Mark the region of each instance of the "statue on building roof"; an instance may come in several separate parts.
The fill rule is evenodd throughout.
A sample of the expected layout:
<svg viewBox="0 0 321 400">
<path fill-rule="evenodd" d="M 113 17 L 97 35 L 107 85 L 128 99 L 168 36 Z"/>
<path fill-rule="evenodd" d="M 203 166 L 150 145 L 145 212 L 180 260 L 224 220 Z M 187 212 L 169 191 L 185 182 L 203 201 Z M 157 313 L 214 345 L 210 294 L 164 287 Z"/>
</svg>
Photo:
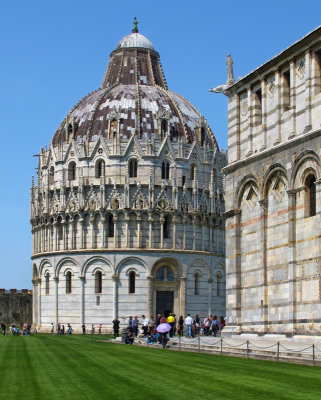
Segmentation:
<svg viewBox="0 0 321 400">
<path fill-rule="evenodd" d="M 233 67 L 233 60 L 230 53 L 229 55 L 228 53 L 227 58 L 227 63 L 226 61 L 227 66 L 227 70 L 228 76 L 227 85 L 230 85 L 234 83 L 235 82 L 234 78 Z"/>
</svg>

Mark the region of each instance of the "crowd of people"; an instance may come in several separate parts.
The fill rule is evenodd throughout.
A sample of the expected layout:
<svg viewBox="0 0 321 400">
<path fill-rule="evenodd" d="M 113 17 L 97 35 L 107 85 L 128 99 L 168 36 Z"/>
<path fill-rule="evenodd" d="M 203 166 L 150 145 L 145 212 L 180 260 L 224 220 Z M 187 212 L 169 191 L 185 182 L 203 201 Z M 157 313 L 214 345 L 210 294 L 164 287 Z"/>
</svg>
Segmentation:
<svg viewBox="0 0 321 400">
<path fill-rule="evenodd" d="M 197 335 L 211 336 L 210 335 L 216 336 L 221 333 L 225 325 L 225 320 L 223 316 L 219 318 L 215 315 L 210 315 L 202 320 L 197 314 L 193 318 L 188 313 L 185 319 L 182 315 L 177 319 L 175 314 L 170 313 L 166 318 L 165 315 L 158 314 L 156 320 L 152 315 L 149 319 L 143 315 L 140 320 L 137 316 L 130 316 L 128 320 L 127 332 L 125 338 L 125 343 L 132 344 L 134 340 L 137 336 L 146 337 L 149 344 L 160 342 L 163 343 L 176 335 L 183 336 L 185 331 L 185 336 L 188 338 L 193 338 Z M 114 338 L 116 338 L 119 334 L 119 329 L 120 321 L 116 318 L 113 322 Z M 164 336 L 164 333 L 157 330 L 158 325 L 166 323 L 170 326 L 170 330 Z"/>
<path fill-rule="evenodd" d="M 31 324 L 27 323 L 23 323 L 20 325 L 13 324 L 9 325 L 9 329 L 7 332 L 7 327 L 5 323 L 6 322 L 1 322 L 1 332 L 5 337 L 6 333 L 9 333 L 11 335 L 13 335 L 30 336 L 31 330 Z M 37 333 L 36 329 L 35 331 L 34 329 L 34 333 Z"/>
</svg>

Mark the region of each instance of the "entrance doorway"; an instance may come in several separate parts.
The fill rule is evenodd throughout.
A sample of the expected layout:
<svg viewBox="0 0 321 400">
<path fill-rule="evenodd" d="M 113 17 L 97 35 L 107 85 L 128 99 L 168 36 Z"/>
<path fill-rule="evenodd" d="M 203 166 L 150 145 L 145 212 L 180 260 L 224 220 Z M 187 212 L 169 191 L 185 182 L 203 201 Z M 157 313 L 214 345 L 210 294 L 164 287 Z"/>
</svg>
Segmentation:
<svg viewBox="0 0 321 400">
<path fill-rule="evenodd" d="M 173 312 L 173 308 L 174 292 L 172 291 L 157 291 L 156 294 L 156 312 L 157 316 L 159 314 L 163 315 L 164 314 L 166 318 L 169 314 L 169 313 Z"/>
</svg>

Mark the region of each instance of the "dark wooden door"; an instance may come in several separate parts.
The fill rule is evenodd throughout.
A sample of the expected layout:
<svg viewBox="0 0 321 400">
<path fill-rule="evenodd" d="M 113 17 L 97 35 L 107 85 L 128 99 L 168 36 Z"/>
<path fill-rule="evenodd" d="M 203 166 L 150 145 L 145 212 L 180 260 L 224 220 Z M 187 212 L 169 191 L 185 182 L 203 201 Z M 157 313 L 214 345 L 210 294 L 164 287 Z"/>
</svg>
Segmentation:
<svg viewBox="0 0 321 400">
<path fill-rule="evenodd" d="M 169 314 L 169 313 L 173 312 L 173 308 L 174 292 L 172 291 L 157 291 L 156 294 L 156 314 L 161 314 L 161 315 L 165 314 L 166 318 Z"/>
</svg>

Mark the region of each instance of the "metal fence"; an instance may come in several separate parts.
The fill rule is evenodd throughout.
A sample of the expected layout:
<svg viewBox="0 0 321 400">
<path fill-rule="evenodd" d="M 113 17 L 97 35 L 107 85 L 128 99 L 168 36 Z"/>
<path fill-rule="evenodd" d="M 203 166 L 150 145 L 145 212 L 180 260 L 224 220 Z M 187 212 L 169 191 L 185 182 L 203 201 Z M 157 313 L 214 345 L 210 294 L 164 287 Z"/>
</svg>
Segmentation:
<svg viewBox="0 0 321 400">
<path fill-rule="evenodd" d="M 304 345 L 300 348 L 291 348 L 291 344 L 286 345 L 278 341 L 267 346 L 260 346 L 248 340 L 241 343 L 234 343 L 222 337 L 219 338 L 214 342 L 208 340 L 204 340 L 204 337 L 199 336 L 193 339 L 189 339 L 180 336 L 171 339 L 165 348 L 178 351 L 187 351 L 209 353 L 221 355 L 273 360 L 280 361 L 317 365 L 321 365 L 321 349 L 314 344 Z M 134 343 L 135 345 L 150 347 L 155 347 L 155 344 L 148 344 L 146 340 L 137 338 Z M 296 347 L 300 344 L 294 343 Z"/>
</svg>

